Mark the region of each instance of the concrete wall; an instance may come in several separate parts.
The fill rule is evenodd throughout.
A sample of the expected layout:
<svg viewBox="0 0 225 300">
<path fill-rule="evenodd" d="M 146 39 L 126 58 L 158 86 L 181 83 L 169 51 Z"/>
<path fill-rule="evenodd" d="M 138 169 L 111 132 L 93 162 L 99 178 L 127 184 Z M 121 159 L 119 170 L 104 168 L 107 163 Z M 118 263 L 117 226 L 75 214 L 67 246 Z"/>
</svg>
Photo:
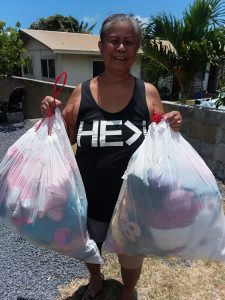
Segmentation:
<svg viewBox="0 0 225 300">
<path fill-rule="evenodd" d="M 181 132 L 185 139 L 187 139 L 202 157 L 213 172 L 216 177 L 225 181 L 225 111 L 198 107 L 171 103 L 172 102 L 164 101 L 164 105 L 165 111 L 178 110 L 180 111 L 183 117 L 183 124 Z M 53 95 L 54 84 L 35 80 L 32 80 L 15 77 L 16 78 L 4 78 L 0 79 L 0 99 L 7 99 L 11 90 L 17 86 L 22 85 L 25 87 L 26 91 L 23 104 L 23 108 L 24 118 L 37 118 L 41 117 L 40 104 L 45 95 Z M 65 86 L 62 93 L 58 98 L 62 101 L 64 106 L 74 88 L 73 86 Z"/>
<path fill-rule="evenodd" d="M 217 178 L 221 179 L 225 182 L 225 110 L 220 110 L 205 108 L 201 108 L 196 106 L 192 106 L 177 104 L 173 104 L 164 100 L 164 107 L 166 111 L 176 110 L 180 111 L 183 117 L 183 124 L 181 132 L 183 136 L 196 150 L 202 157 Z"/>
<path fill-rule="evenodd" d="M 23 104 L 23 110 L 24 118 L 26 119 L 41 118 L 40 104 L 42 99 L 47 95 L 53 96 L 54 88 L 54 83 L 35 80 L 22 78 L 18 77 L 11 78 L 0 78 L 0 99 L 8 99 L 10 93 L 15 87 L 19 86 L 23 86 L 25 89 L 25 94 Z M 73 86 L 68 86 L 68 85 L 64 87 L 62 93 L 57 98 L 63 102 L 63 107 L 71 94 L 74 88 Z"/>
</svg>

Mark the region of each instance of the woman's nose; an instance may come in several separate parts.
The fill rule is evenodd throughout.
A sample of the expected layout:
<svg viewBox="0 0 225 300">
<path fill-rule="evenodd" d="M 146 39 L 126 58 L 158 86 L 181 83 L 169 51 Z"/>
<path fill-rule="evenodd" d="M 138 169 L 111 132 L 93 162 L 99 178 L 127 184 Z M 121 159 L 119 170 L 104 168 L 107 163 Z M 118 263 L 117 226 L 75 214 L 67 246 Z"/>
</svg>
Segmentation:
<svg viewBox="0 0 225 300">
<path fill-rule="evenodd" d="M 126 51 L 123 43 L 121 42 L 118 46 L 117 50 L 122 51 Z"/>
</svg>

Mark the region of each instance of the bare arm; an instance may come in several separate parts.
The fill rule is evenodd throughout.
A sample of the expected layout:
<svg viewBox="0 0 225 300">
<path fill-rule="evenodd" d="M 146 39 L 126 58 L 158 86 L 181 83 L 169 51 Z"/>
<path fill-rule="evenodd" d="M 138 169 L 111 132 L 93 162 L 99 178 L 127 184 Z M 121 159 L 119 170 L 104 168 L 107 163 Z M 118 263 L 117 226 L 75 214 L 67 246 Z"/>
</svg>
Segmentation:
<svg viewBox="0 0 225 300">
<path fill-rule="evenodd" d="M 79 84 L 74 90 L 69 99 L 65 107 L 62 112 L 62 116 L 64 121 L 68 136 L 71 143 L 72 144 L 74 144 L 76 140 L 76 135 L 75 133 L 77 118 L 79 110 L 81 97 L 81 84 Z"/>
<path fill-rule="evenodd" d="M 155 86 L 149 83 L 145 83 L 146 99 L 146 100 L 150 115 L 155 111 L 158 113 L 164 113 L 164 110 L 162 102 L 159 94 L 157 88 L 156 90 Z"/>
<path fill-rule="evenodd" d="M 155 111 L 158 113 L 164 113 L 164 110 L 162 102 L 159 94 L 157 90 L 154 85 L 147 83 L 145 83 L 146 97 L 146 99 L 150 115 Z M 165 116 L 169 123 L 171 128 L 175 131 L 180 131 L 180 130 L 182 123 L 182 117 L 179 111 L 172 111 L 170 112 L 165 114 Z"/>
</svg>

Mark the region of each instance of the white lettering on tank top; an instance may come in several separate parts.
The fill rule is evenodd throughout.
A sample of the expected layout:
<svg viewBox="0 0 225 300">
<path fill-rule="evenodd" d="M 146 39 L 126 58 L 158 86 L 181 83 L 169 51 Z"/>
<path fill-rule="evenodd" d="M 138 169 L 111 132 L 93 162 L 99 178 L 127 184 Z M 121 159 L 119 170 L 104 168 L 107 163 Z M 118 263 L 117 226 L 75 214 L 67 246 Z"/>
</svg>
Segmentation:
<svg viewBox="0 0 225 300">
<path fill-rule="evenodd" d="M 117 120 L 107 121 L 104 120 L 100 121 L 100 140 L 99 138 L 100 143 L 100 147 L 115 146 L 123 146 L 123 141 L 110 142 L 106 142 L 106 137 L 108 136 L 119 135 L 117 136 L 122 135 L 122 130 L 107 130 L 106 127 L 112 125 L 122 125 L 122 120 Z"/>
<path fill-rule="evenodd" d="M 134 131 L 134 134 L 127 140 L 126 141 L 126 142 L 129 146 L 135 142 L 139 137 L 142 133 L 139 129 L 140 128 L 138 128 L 129 121 L 126 121 L 125 124 L 128 127 L 133 131 Z"/>
<path fill-rule="evenodd" d="M 122 120 L 112 120 L 108 121 L 104 120 L 94 120 L 93 123 L 92 130 L 84 130 L 84 121 L 81 121 L 78 129 L 77 138 L 77 143 L 80 148 L 81 146 L 81 138 L 85 136 L 91 136 L 91 146 L 94 147 L 98 147 L 98 140 L 99 142 L 99 146 L 102 147 L 106 147 L 110 146 L 121 147 L 125 144 L 124 143 L 121 139 L 122 137 L 122 129 L 114 129 L 111 127 L 122 125 Z M 130 129 L 133 133 L 130 138 L 129 138 L 124 142 L 129 146 L 133 144 L 141 135 L 142 134 L 141 130 L 128 120 L 123 124 Z M 107 143 L 106 138 L 110 136 L 118 136 L 118 140 L 116 141 L 108 142 Z M 143 133 L 145 136 L 147 132 L 146 125 L 146 121 L 142 121 L 143 129 Z M 107 126 L 111 126 L 108 129 Z M 100 132 L 98 132 L 98 131 L 100 127 Z"/>
<path fill-rule="evenodd" d="M 89 131 L 83 129 L 84 122 L 82 121 L 81 120 L 80 125 L 78 130 L 77 139 L 77 143 L 79 147 L 81 146 L 80 141 L 81 137 L 84 136 L 92 136 L 92 147 L 97 147 L 98 145 L 98 133 L 99 121 L 95 120 L 94 122 L 93 120 L 93 129 Z"/>
</svg>

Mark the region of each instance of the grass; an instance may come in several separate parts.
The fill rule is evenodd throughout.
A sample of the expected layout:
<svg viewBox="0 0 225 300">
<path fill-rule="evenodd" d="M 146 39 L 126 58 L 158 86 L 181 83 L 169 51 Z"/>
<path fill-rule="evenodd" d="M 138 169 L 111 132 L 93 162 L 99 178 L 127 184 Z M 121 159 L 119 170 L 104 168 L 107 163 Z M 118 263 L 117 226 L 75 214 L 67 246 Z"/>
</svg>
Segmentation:
<svg viewBox="0 0 225 300">
<path fill-rule="evenodd" d="M 150 258 L 146 258 L 144 264 L 143 269 L 137 288 L 139 300 L 191 300 L 219 300 L 225 299 L 225 267 L 219 263 L 201 260 L 193 261 L 191 266 L 185 266 L 185 261 L 180 259 L 170 258 L 172 259 Z M 121 288 L 120 273 L 116 255 L 112 254 L 104 254 L 106 262 L 103 268 L 108 287 L 105 287 L 103 300 L 118 300 Z M 76 279 L 67 286 L 59 288 L 60 296 L 57 300 L 78 300 L 80 295 L 83 290 L 85 284 L 87 284 L 87 279 Z M 115 280 L 108 280 L 113 278 Z"/>
</svg>

